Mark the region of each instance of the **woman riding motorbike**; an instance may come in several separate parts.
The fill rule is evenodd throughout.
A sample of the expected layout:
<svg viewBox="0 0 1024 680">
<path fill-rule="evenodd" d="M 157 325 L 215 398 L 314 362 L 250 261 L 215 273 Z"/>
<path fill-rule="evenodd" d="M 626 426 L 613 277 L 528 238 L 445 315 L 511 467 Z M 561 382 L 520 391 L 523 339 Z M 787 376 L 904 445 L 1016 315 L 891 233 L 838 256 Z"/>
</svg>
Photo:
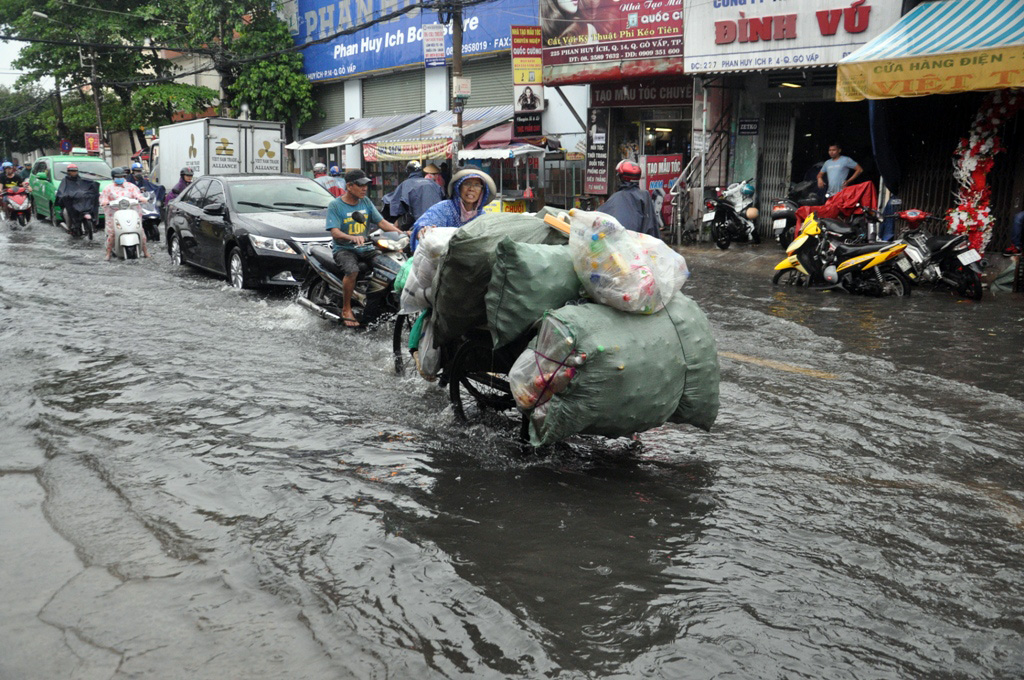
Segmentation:
<svg viewBox="0 0 1024 680">
<path fill-rule="evenodd" d="M 139 203 L 132 208 L 141 215 L 141 203 L 145 201 L 145 197 L 136 185 L 126 182 L 127 170 L 121 166 L 112 170 L 111 175 L 114 183 L 108 186 L 101 192 L 99 202 L 105 210 L 106 250 L 105 260 L 111 260 L 114 234 L 114 214 L 116 210 L 115 204 L 122 198 L 134 199 Z M 144 232 L 141 236 L 141 243 L 144 257 L 150 257 L 147 246 L 147 242 Z"/>
</svg>

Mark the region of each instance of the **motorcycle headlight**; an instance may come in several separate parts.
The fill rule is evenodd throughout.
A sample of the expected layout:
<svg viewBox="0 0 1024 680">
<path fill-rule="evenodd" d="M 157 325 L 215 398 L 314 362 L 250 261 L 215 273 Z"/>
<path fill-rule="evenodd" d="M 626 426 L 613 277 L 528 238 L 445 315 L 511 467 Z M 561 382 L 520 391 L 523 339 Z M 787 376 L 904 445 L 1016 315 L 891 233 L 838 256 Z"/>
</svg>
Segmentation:
<svg viewBox="0 0 1024 680">
<path fill-rule="evenodd" d="M 396 241 L 392 241 L 387 239 L 380 239 L 375 242 L 379 248 L 383 250 L 396 251 L 400 249 Z"/>
<path fill-rule="evenodd" d="M 296 254 L 294 250 L 289 246 L 287 242 L 281 239 L 258 236 L 250 234 L 249 237 L 250 241 L 254 247 L 259 250 L 275 253 Z"/>
</svg>

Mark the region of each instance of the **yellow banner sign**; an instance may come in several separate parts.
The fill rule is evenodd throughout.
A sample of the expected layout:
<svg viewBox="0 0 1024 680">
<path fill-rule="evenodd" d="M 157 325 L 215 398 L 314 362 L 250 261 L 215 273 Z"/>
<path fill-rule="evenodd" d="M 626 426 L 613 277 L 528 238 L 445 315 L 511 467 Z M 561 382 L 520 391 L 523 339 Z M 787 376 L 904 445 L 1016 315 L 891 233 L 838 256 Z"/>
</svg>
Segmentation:
<svg viewBox="0 0 1024 680">
<path fill-rule="evenodd" d="M 840 63 L 837 76 L 836 101 L 851 102 L 866 99 L 884 99 L 959 92 L 992 90 L 1024 86 L 1024 45 L 950 54 L 864 62 Z"/>
</svg>

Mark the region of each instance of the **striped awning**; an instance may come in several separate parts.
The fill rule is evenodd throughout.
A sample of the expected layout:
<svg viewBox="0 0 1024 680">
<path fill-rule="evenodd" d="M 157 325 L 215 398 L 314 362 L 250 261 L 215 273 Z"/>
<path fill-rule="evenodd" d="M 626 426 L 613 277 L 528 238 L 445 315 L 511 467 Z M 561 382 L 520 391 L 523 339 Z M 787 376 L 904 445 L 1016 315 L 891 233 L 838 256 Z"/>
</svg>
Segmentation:
<svg viewBox="0 0 1024 680">
<path fill-rule="evenodd" d="M 287 148 L 295 150 L 307 150 L 320 149 L 353 144 L 357 144 L 368 138 L 386 133 L 425 116 L 425 113 L 416 113 L 354 119 L 349 120 L 334 127 L 288 145 Z"/>
<path fill-rule="evenodd" d="M 364 160 L 370 162 L 451 157 L 453 130 L 457 117 L 452 111 L 439 111 L 430 114 L 402 128 L 367 141 L 363 146 Z M 462 116 L 462 135 L 466 136 L 489 129 L 512 118 L 514 106 L 510 105 L 465 109 Z"/>
<path fill-rule="evenodd" d="M 883 33 L 839 62 L 836 101 L 853 101 L 1008 88 L 1024 86 L 1024 4 L 1019 0 L 940 0 L 920 4 Z"/>
</svg>

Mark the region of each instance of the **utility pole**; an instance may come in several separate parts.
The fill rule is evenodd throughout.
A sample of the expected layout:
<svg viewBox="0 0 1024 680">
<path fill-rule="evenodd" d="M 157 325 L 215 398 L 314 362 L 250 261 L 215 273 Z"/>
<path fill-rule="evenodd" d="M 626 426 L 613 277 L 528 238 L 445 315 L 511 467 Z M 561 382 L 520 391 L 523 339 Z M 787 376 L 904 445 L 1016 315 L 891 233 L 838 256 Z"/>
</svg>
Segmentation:
<svg viewBox="0 0 1024 680">
<path fill-rule="evenodd" d="M 452 60 L 453 76 L 453 82 L 460 82 L 462 75 L 462 44 L 463 40 L 462 7 L 460 1 L 456 0 L 451 15 L 453 56 Z M 453 133 L 453 163 L 457 163 L 458 151 L 462 148 L 463 112 L 465 100 L 453 95 L 453 107 L 456 113 L 456 123 Z"/>
<path fill-rule="evenodd" d="M 91 87 L 96 111 L 97 125 L 97 130 L 99 138 L 100 152 L 100 158 L 106 160 L 104 149 L 104 136 L 102 118 L 102 114 L 95 61 L 96 55 L 95 51 L 90 51 L 90 57 L 91 79 Z"/>
</svg>

